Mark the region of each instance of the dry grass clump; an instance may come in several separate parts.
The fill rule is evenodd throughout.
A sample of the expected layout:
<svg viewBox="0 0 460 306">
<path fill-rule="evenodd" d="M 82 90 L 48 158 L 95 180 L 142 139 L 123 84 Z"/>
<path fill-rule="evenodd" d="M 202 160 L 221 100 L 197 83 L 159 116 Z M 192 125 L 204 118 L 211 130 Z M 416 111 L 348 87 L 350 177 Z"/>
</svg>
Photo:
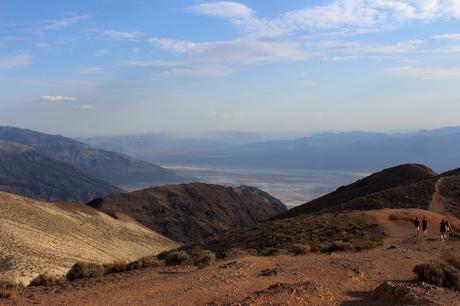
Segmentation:
<svg viewBox="0 0 460 306">
<path fill-rule="evenodd" d="M 303 244 L 297 243 L 292 245 L 291 245 L 289 249 L 290 252 L 296 255 L 302 255 L 310 253 L 311 249 L 311 246 L 308 244 Z"/>
<path fill-rule="evenodd" d="M 0 299 L 8 299 L 13 298 L 15 297 L 17 293 L 16 291 L 12 289 L 8 289 L 0 288 Z"/>
<path fill-rule="evenodd" d="M 127 264 L 127 270 L 135 270 L 145 268 L 155 267 L 159 267 L 161 265 L 158 259 L 154 256 L 147 256 L 134 261 Z"/>
<path fill-rule="evenodd" d="M 183 251 L 175 251 L 166 255 L 165 260 L 165 265 L 168 266 L 172 266 L 185 265 L 190 264 L 190 256 L 187 252 Z"/>
<path fill-rule="evenodd" d="M 203 268 L 209 266 L 210 266 L 214 263 L 216 259 L 216 254 L 208 250 L 202 250 L 193 255 L 192 260 L 194 265 L 199 266 L 197 267 Z"/>
<path fill-rule="evenodd" d="M 66 277 L 67 277 L 68 280 L 72 280 L 84 278 L 95 277 L 101 276 L 106 274 L 106 267 L 105 269 L 104 265 L 84 262 L 83 262 L 76 262 L 71 268 Z"/>
<path fill-rule="evenodd" d="M 413 271 L 417 276 L 418 280 L 433 284 L 439 286 L 453 288 L 460 291 L 460 256 L 451 253 L 444 256 L 438 261 L 418 265 L 414 267 Z"/>
<path fill-rule="evenodd" d="M 228 250 L 227 250 L 224 256 L 227 259 L 237 259 L 249 256 L 250 255 L 250 251 L 240 248 L 232 248 Z"/>
<path fill-rule="evenodd" d="M 66 281 L 65 277 L 60 277 L 55 275 L 51 275 L 44 273 L 45 274 L 41 274 L 37 277 L 31 281 L 30 285 L 33 286 L 49 286 L 63 283 Z"/>
</svg>

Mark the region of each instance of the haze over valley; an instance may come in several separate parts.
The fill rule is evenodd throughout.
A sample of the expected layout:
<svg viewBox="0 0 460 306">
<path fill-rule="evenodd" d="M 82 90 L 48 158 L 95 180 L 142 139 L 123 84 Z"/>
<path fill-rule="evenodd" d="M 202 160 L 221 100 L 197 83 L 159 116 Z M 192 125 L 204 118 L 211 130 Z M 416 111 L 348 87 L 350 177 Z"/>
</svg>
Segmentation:
<svg viewBox="0 0 460 306">
<path fill-rule="evenodd" d="M 0 306 L 56 305 L 69 306 L 286 306 L 459 306 L 460 300 L 460 0 L 317 0 L 261 1 L 179 0 L 157 1 L 133 0 L 62 1 L 0 0 Z"/>
</svg>

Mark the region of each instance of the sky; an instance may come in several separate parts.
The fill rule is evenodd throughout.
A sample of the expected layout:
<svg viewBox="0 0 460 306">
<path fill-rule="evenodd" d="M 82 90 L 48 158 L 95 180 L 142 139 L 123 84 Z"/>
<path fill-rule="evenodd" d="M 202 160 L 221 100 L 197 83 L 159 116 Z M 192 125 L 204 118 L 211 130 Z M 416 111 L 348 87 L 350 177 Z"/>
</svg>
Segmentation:
<svg viewBox="0 0 460 306">
<path fill-rule="evenodd" d="M 270 131 L 303 131 L 348 130 L 388 131 L 460 125 L 460 0 L 335 0 L 307 1 L 289 0 L 225 2 L 217 1 L 169 1 L 106 0 L 54 1 L 0 0 L 0 125 L 9 125 L 68 135 L 107 135 L 155 132 L 190 132 L 211 130 Z"/>
</svg>

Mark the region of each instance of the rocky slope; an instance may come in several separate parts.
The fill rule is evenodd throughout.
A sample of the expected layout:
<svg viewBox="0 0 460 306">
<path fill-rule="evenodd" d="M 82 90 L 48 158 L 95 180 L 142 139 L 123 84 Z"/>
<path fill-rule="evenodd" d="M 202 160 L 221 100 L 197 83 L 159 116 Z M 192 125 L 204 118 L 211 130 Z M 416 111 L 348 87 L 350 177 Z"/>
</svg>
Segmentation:
<svg viewBox="0 0 460 306">
<path fill-rule="evenodd" d="M 341 187 L 331 193 L 290 210 L 276 218 L 288 218 L 308 214 L 331 213 L 358 210 L 368 210 L 388 208 L 418 208 L 438 213 L 452 215 L 460 219 L 460 169 L 453 170 L 437 175 L 430 169 L 422 165 L 408 164 L 387 169 L 360 180 L 350 185 Z"/>
<path fill-rule="evenodd" d="M 88 145 L 69 138 L 57 135 L 50 135 L 29 130 L 12 127 L 0 127 L 0 140 L 14 142 L 29 146 L 35 149 L 36 151 L 49 157 L 69 164 L 76 168 L 89 173 L 98 178 L 120 187 L 127 186 L 150 186 L 169 183 L 187 182 L 188 180 L 176 174 L 172 171 L 150 163 L 129 157 L 123 154 L 93 148 Z"/>
<path fill-rule="evenodd" d="M 46 200 L 55 200 L 78 201 L 85 202 L 95 198 L 121 192 L 122 190 L 91 175 L 70 165 L 48 157 L 38 152 L 30 147 L 15 143 L 0 141 L 0 191 L 5 191 L 37 199 Z"/>
<path fill-rule="evenodd" d="M 76 261 L 85 261 L 99 263 L 109 263 L 119 260 L 133 260 L 148 255 L 153 255 L 178 245 L 161 235 L 146 228 L 126 217 L 121 220 L 116 220 L 100 212 L 82 204 L 62 204 L 42 202 L 6 193 L 0 192 L 0 284 L 18 284 L 27 285 L 35 278 L 42 273 L 54 276 L 63 276 Z"/>
<path fill-rule="evenodd" d="M 162 186 L 93 200 L 88 205 L 109 214 L 116 212 L 121 212 L 133 218 L 148 227 L 174 240 L 182 242 L 199 241 L 230 230 L 248 228 L 261 221 L 272 217 L 286 210 L 286 206 L 277 199 L 256 188 L 243 186 L 237 188 L 198 183 Z"/>
<path fill-rule="evenodd" d="M 110 275 L 94 279 L 86 279 L 51 287 L 30 287 L 9 300 L 0 298 L 0 305 L 30 305 L 34 304 L 53 305 L 232 305 L 341 305 L 345 306 L 430 305 L 457 306 L 460 299 L 460 292 L 415 281 L 415 275 L 412 271 L 415 265 L 436 260 L 445 252 L 459 250 L 460 240 L 454 239 L 443 245 L 434 231 L 429 233 L 429 240 L 411 238 L 412 228 L 410 219 L 425 212 L 418 210 L 383 210 L 372 212 L 368 215 L 376 224 L 389 230 L 388 244 L 377 248 L 355 252 L 309 253 L 304 255 L 254 256 L 232 257 L 217 261 L 213 266 L 202 269 L 186 267 L 161 267 Z M 429 212 L 428 216 L 433 224 L 443 217 Z M 452 224 L 460 225 L 458 220 L 452 219 Z"/>
</svg>

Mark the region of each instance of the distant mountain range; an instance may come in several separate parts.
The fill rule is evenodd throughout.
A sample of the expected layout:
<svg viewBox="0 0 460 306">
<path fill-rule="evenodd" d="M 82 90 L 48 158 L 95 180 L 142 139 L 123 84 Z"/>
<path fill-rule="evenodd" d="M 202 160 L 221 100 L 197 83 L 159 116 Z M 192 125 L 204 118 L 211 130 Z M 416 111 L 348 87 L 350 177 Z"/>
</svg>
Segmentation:
<svg viewBox="0 0 460 306">
<path fill-rule="evenodd" d="M 126 187 L 142 187 L 173 183 L 187 182 L 191 180 L 180 176 L 172 171 L 144 161 L 119 153 L 93 148 L 88 145 L 72 139 L 56 135 L 50 135 L 33 131 L 11 127 L 0 127 L 0 190 L 16 193 L 34 198 L 47 200 L 88 201 L 94 198 L 120 192 Z"/>
<path fill-rule="evenodd" d="M 181 242 L 192 242 L 200 241 L 231 230 L 248 228 L 259 222 L 275 216 L 288 210 L 282 202 L 257 188 L 245 186 L 237 187 L 227 187 L 211 184 L 193 183 L 191 184 L 169 185 L 141 190 L 129 193 L 115 195 L 91 201 L 88 205 L 112 216 L 116 217 L 120 213 L 127 215 L 153 230 L 171 239 Z"/>
<path fill-rule="evenodd" d="M 151 134 L 132 136 L 123 136 L 91 138 L 84 141 L 96 147 L 113 150 L 121 152 L 156 163 L 216 165 L 235 167 L 326 170 L 362 171 L 367 172 L 389 167 L 395 164 L 411 163 L 415 162 L 428 165 L 437 171 L 444 171 L 460 166 L 460 127 L 451 127 L 435 130 L 423 130 L 415 132 L 390 134 L 363 132 L 359 131 L 315 134 L 302 138 L 286 137 L 275 140 L 259 141 L 254 137 L 249 137 L 244 133 L 219 134 L 199 135 L 195 137 L 182 138 L 173 135 Z M 239 134 L 242 141 L 236 141 Z"/>
</svg>

